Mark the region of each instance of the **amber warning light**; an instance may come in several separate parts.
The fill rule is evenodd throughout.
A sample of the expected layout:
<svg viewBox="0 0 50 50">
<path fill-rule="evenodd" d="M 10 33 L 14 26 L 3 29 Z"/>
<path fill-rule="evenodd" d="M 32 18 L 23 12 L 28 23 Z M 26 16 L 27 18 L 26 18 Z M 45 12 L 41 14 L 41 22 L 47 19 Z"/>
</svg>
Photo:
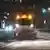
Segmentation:
<svg viewBox="0 0 50 50">
<path fill-rule="evenodd" d="M 32 15 L 30 14 L 28 15 L 20 15 L 22 16 L 18 15 L 16 17 L 17 20 L 22 19 L 30 19 L 28 20 L 32 19 Z"/>
<path fill-rule="evenodd" d="M 20 15 L 18 15 L 17 14 L 16 19 L 20 19 Z"/>
<path fill-rule="evenodd" d="M 28 17 L 26 15 L 22 15 L 21 18 L 24 19 Z"/>
</svg>

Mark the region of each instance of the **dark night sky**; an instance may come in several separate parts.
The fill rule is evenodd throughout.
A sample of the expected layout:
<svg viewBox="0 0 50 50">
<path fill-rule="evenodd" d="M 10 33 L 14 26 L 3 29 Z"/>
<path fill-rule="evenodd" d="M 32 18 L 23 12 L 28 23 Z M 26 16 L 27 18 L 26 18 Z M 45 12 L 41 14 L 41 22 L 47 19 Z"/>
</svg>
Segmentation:
<svg viewBox="0 0 50 50">
<path fill-rule="evenodd" d="M 6 12 L 5 11 L 9 12 L 13 11 L 11 12 L 19 10 L 18 11 L 22 10 L 20 8 L 21 6 L 25 7 L 28 6 L 26 7 L 31 6 L 34 4 L 41 6 L 46 6 L 47 8 L 48 4 L 50 7 L 50 4 L 48 2 L 48 0 L 23 0 L 23 3 L 21 4 L 20 5 L 19 0 L 17 0 L 19 1 L 14 4 L 12 3 L 15 3 L 10 0 L 6 1 L 4 0 L 0 0 L 0 13 Z M 2 18 L 4 16 L 0 14 L 1 19 Z M 2 16 L 2 17 L 1 17 L 1 16 Z"/>
<path fill-rule="evenodd" d="M 0 0 L 0 12 L 9 11 L 10 11 L 16 8 L 16 9 L 20 9 L 18 8 L 22 5 L 23 6 L 32 6 L 34 4 L 38 5 L 42 6 L 40 5 L 47 6 L 49 5 L 50 6 L 48 3 L 47 5 L 48 1 L 49 0 L 23 0 L 23 3 L 21 4 L 20 5 L 19 0 L 17 0 L 19 1 L 15 3 L 17 4 L 12 4 L 14 3 L 10 0 L 6 1 L 7 0 Z"/>
</svg>

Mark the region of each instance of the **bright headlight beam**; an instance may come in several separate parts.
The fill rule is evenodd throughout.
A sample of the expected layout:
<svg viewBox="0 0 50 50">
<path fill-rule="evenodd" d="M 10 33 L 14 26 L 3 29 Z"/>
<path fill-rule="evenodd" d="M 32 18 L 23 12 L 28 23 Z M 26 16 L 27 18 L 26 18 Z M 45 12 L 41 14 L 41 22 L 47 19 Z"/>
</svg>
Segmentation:
<svg viewBox="0 0 50 50">
<path fill-rule="evenodd" d="M 19 24 L 15 24 L 16 28 L 19 28 Z"/>
<path fill-rule="evenodd" d="M 32 25 L 31 23 L 30 27 L 34 27 L 33 23 Z"/>
<path fill-rule="evenodd" d="M 9 27 L 9 31 L 12 31 L 13 29 L 14 28 L 10 25 Z"/>
<path fill-rule="evenodd" d="M 8 31 L 6 32 L 11 31 L 13 30 L 13 27 L 10 25 L 5 27 L 5 31 Z"/>
<path fill-rule="evenodd" d="M 8 26 L 6 26 L 5 29 L 5 31 L 8 31 Z"/>
</svg>

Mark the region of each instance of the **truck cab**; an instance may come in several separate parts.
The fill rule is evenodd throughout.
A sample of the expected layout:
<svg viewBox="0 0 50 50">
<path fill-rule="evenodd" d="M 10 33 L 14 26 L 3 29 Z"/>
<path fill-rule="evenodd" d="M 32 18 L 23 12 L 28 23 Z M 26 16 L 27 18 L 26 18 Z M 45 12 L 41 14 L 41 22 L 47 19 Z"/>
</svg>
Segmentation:
<svg viewBox="0 0 50 50">
<path fill-rule="evenodd" d="M 15 37 L 16 35 L 17 39 L 22 40 L 26 40 L 31 39 L 29 40 L 36 38 L 35 26 L 34 26 L 33 22 L 33 18 L 32 14 L 24 14 L 20 15 L 18 14 L 16 18 L 15 29 L 15 30 L 14 34 L 16 34 Z"/>
</svg>

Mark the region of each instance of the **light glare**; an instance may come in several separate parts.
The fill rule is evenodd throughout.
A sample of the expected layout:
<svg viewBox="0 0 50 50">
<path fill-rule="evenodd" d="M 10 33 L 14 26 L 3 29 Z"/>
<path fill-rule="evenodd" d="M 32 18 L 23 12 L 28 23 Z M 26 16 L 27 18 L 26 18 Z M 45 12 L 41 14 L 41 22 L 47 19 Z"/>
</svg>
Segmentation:
<svg viewBox="0 0 50 50">
<path fill-rule="evenodd" d="M 30 15 L 29 14 L 28 19 L 32 19 L 32 15 Z"/>
<path fill-rule="evenodd" d="M 19 28 L 19 24 L 15 24 L 16 28 Z"/>
<path fill-rule="evenodd" d="M 34 27 L 33 23 L 32 25 L 31 23 L 30 27 Z"/>
<path fill-rule="evenodd" d="M 17 15 L 16 19 L 20 19 L 20 17 L 21 16 Z"/>
<path fill-rule="evenodd" d="M 11 31 L 14 30 L 12 29 L 14 28 L 10 25 L 11 26 L 7 26 L 5 27 L 5 31 L 8 31 L 6 32 Z"/>
<path fill-rule="evenodd" d="M 47 9 L 50 11 L 50 8 Z"/>
<path fill-rule="evenodd" d="M 26 17 L 28 16 L 24 15 L 20 18 L 28 18 Z"/>
<path fill-rule="evenodd" d="M 5 31 L 8 31 L 8 27 L 6 25 Z"/>
<path fill-rule="evenodd" d="M 46 20 L 44 20 L 44 24 L 46 24 Z"/>
<path fill-rule="evenodd" d="M 42 12 L 45 13 L 46 11 L 46 9 L 42 8 Z"/>
<path fill-rule="evenodd" d="M 6 14 L 9 15 L 9 13 Z"/>
<path fill-rule="evenodd" d="M 13 28 L 10 24 L 9 29 L 9 31 L 12 31 Z"/>
</svg>

